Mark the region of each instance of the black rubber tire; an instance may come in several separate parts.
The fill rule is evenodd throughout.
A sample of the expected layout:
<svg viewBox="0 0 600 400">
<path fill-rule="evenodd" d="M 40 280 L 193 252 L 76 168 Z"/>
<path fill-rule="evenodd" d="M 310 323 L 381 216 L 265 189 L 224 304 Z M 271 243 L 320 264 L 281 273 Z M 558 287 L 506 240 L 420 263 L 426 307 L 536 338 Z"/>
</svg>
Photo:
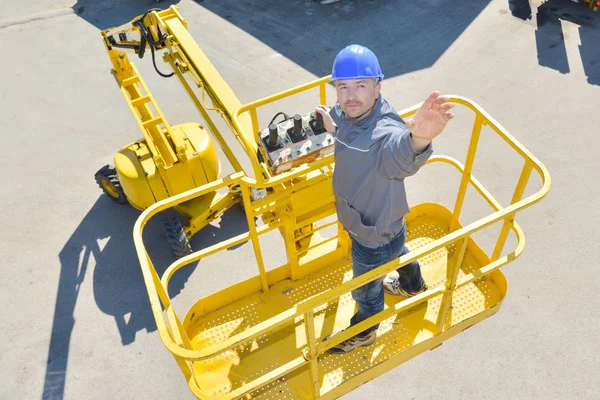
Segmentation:
<svg viewBox="0 0 600 400">
<path fill-rule="evenodd" d="M 124 192 L 119 181 L 118 176 L 115 169 L 110 167 L 109 165 L 105 165 L 95 174 L 95 178 L 96 182 L 105 194 L 114 201 L 120 204 L 124 204 L 127 203 L 127 197 Z M 113 194 L 106 189 L 105 185 L 110 186 L 113 190 Z"/>
<path fill-rule="evenodd" d="M 166 237 L 174 255 L 177 259 L 192 253 L 192 249 L 182 225 L 175 212 L 172 212 L 163 219 L 163 224 Z"/>
</svg>

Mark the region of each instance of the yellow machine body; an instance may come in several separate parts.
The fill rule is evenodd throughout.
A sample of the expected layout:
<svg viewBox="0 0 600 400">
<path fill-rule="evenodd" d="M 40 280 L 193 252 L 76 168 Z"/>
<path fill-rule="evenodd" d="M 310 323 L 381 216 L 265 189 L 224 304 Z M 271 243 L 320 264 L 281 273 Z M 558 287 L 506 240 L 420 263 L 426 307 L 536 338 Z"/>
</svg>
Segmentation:
<svg viewBox="0 0 600 400">
<path fill-rule="evenodd" d="M 179 154 L 180 160 L 168 167 L 158 166 L 153 158 L 145 140 L 141 139 L 121 149 L 115 156 L 114 161 L 121 185 L 127 196 L 128 201 L 137 209 L 143 210 L 158 201 L 203 185 L 218 179 L 221 167 L 214 143 L 211 139 L 209 133 L 197 124 L 190 123 L 171 127 L 171 133 L 174 141 L 183 144 Z"/>
<path fill-rule="evenodd" d="M 449 100 L 467 110 L 459 115 L 472 117 L 472 130 L 463 161 L 444 155 L 434 155 L 427 162 L 448 165 L 447 173 L 437 179 L 447 180 L 450 173 L 458 174 L 460 182 L 449 202 L 455 201 L 452 210 L 436 203 L 417 204 L 407 216 L 407 245 L 412 252 L 355 278 L 352 274 L 351 242 L 336 218 L 332 181 L 335 155 L 327 154 L 275 175 L 257 155 L 260 108 L 284 100 L 290 105 L 292 96 L 316 91 L 315 104 L 327 104 L 326 89 L 330 76 L 242 105 L 186 29 L 186 23 L 174 5 L 166 10 L 149 12 L 128 25 L 102 32 L 117 81 L 141 128 L 146 142 L 128 146 L 117 155 L 118 170 L 128 191 L 142 193 L 131 201 L 141 208 L 147 207 L 135 224 L 134 241 L 158 332 L 165 347 L 171 352 L 193 394 L 201 399 L 236 399 L 240 398 L 293 399 L 336 398 L 419 354 L 438 346 L 445 340 L 499 311 L 508 286 L 500 268 L 516 259 L 526 246 L 523 231 L 515 219 L 517 213 L 540 201 L 548 192 L 552 181 L 544 165 L 475 102 L 453 95 Z M 154 51 L 164 49 L 163 60 L 171 66 L 236 172 L 214 181 L 219 165 L 211 159 L 213 151 L 207 149 L 199 159 L 206 176 L 189 172 L 192 162 L 178 163 L 190 159 L 190 150 L 201 152 L 195 144 L 184 152 L 177 142 L 188 131 L 168 127 L 160 111 L 152 115 L 146 107 L 154 102 L 134 66 L 118 46 L 142 51 L 148 42 Z M 159 275 L 144 245 L 143 230 L 149 220 L 162 211 L 175 207 L 190 216 L 189 235 L 223 213 L 234 201 L 241 201 L 246 215 L 248 231 L 178 259 Z M 258 275 L 198 300 L 189 310 L 176 310 L 167 291 L 174 274 L 204 258 L 246 242 L 253 246 Z M 386 296 L 386 309 L 333 337 L 329 334 L 347 326 L 355 308 L 350 292 L 414 261 L 419 260 L 429 290 L 411 298 Z M 502 205 L 474 176 L 473 167 L 483 126 L 509 145 L 524 163 L 509 204 Z M 260 236 L 278 230 L 284 239 L 287 262 L 266 270 Z M 344 355 L 331 355 L 326 350 L 380 322 L 376 343 Z M 223 119 L 249 158 L 252 174 L 245 172 L 207 112 L 214 111 Z M 490 207 L 490 214 L 465 225 L 461 218 L 466 192 L 474 188 Z M 486 253 L 475 241 L 472 235 L 484 231 L 498 236 L 493 251 Z M 537 173 L 542 181 L 540 190 L 523 198 L 532 171 Z M 510 231 L 516 239 L 515 249 L 504 249 Z M 415 114 L 419 104 L 400 112 L 403 119 Z M 488 229 L 495 224 L 501 224 L 500 232 Z M 199 268 L 220 268 L 203 262 Z M 145 39 L 135 39 L 143 31 Z"/>
</svg>

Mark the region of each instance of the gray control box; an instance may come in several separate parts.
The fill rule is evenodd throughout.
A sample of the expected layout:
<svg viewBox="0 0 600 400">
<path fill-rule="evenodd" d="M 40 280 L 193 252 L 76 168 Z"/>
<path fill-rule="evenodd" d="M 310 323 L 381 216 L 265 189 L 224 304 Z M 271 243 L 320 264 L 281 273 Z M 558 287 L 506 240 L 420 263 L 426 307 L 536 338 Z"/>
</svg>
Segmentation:
<svg viewBox="0 0 600 400">
<path fill-rule="evenodd" d="M 259 147 L 270 169 L 274 175 L 282 173 L 302 164 L 307 163 L 332 153 L 334 149 L 335 139 L 334 134 L 326 132 L 319 114 L 317 114 L 317 119 L 313 118 L 309 115 L 303 116 L 298 115 L 277 124 L 273 124 L 259 132 Z"/>
</svg>

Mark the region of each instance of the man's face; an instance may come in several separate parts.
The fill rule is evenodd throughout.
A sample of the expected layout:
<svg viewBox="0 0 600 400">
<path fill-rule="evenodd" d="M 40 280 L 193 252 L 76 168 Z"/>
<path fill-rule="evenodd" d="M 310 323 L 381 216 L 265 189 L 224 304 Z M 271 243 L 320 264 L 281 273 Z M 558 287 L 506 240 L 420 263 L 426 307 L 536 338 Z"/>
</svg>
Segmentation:
<svg viewBox="0 0 600 400">
<path fill-rule="evenodd" d="M 380 93 L 381 84 L 370 78 L 361 79 L 339 80 L 335 82 L 337 94 L 338 102 L 346 115 L 353 118 L 360 117 L 369 111 L 374 105 Z"/>
</svg>

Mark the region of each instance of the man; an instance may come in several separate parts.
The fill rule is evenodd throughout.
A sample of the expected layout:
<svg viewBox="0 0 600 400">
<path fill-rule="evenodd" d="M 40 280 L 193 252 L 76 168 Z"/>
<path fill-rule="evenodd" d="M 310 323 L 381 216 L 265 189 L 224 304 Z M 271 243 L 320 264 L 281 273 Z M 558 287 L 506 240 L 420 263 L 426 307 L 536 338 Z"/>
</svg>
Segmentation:
<svg viewBox="0 0 600 400">
<path fill-rule="evenodd" d="M 338 101 L 328 114 L 321 106 L 316 111 L 322 115 L 327 130 L 336 134 L 335 155 L 335 167 L 333 182 L 338 219 L 351 238 L 354 277 L 368 272 L 407 253 L 408 249 L 404 245 L 406 234 L 404 215 L 409 212 L 405 190 L 404 179 L 414 174 L 422 167 L 433 152 L 431 141 L 440 134 L 454 114 L 448 111 L 454 106 L 437 92 L 431 93 L 414 116 L 405 123 L 395 110 L 381 95 L 381 83 L 383 75 L 376 55 L 366 47 L 358 45 L 350 45 L 339 52 L 333 65 L 332 79 L 335 83 Z M 419 265 L 416 261 L 397 270 L 398 278 L 378 279 L 353 291 L 352 295 L 358 306 L 358 311 L 351 319 L 352 326 L 384 310 L 384 293 L 409 297 L 421 293 L 427 289 Z M 375 341 L 378 324 L 330 349 L 332 353 L 343 354 L 361 346 L 367 346 Z"/>
</svg>

